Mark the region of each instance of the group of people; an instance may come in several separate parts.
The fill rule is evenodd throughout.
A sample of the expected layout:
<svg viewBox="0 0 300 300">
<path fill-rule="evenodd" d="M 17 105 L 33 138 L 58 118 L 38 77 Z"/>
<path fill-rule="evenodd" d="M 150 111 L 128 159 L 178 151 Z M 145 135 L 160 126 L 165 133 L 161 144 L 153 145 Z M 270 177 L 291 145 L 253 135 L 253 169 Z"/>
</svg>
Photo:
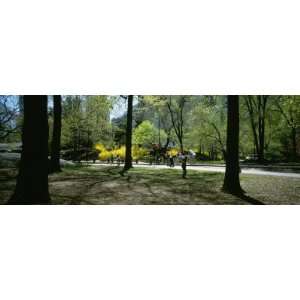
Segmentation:
<svg viewBox="0 0 300 300">
<path fill-rule="evenodd" d="M 160 156 L 154 156 L 150 154 L 150 158 L 149 161 L 150 165 L 152 165 L 154 161 L 156 164 L 160 164 L 162 161 L 167 164 L 170 168 L 174 168 L 176 159 L 179 159 L 183 173 L 182 172 L 182 177 L 186 179 L 187 171 L 187 164 L 188 158 L 192 155 L 188 152 L 184 152 L 176 155 L 177 156 L 171 155 L 162 157 Z M 108 165 L 109 164 L 114 164 L 116 161 L 117 166 L 120 166 L 123 161 L 119 155 L 118 154 L 115 158 L 112 154 L 107 160 Z M 138 161 L 135 162 L 138 163 Z"/>
<path fill-rule="evenodd" d="M 121 157 L 118 155 L 115 157 L 112 155 L 107 159 L 107 163 L 110 164 L 114 164 L 115 160 L 117 164 L 117 166 L 120 166 L 122 161 Z"/>
<path fill-rule="evenodd" d="M 189 155 L 188 153 L 184 152 L 185 153 L 180 153 L 176 156 L 171 155 L 168 157 L 169 163 L 169 167 L 171 168 L 175 167 L 175 161 L 176 157 L 179 158 L 183 172 L 182 177 L 185 178 L 186 178 L 187 172 L 187 162 Z"/>
<path fill-rule="evenodd" d="M 189 153 L 185 152 L 183 153 L 179 153 L 177 156 L 171 155 L 162 158 L 158 156 L 159 157 L 154 157 L 150 155 L 150 159 L 149 161 L 150 165 L 152 165 L 154 161 L 159 165 L 160 164 L 162 160 L 171 168 L 174 168 L 175 166 L 175 160 L 178 158 L 181 164 L 182 169 L 183 171 L 182 176 L 185 180 L 187 173 L 187 162 L 189 155 L 190 157 Z"/>
</svg>

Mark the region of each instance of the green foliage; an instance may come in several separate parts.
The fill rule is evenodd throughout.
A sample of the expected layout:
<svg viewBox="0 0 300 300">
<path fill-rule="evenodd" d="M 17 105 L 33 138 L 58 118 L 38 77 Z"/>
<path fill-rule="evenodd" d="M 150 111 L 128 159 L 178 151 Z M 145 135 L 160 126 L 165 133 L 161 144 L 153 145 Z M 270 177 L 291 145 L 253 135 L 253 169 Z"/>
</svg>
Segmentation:
<svg viewBox="0 0 300 300">
<path fill-rule="evenodd" d="M 139 126 L 134 129 L 133 134 L 133 143 L 137 145 L 142 145 L 148 147 L 152 144 L 158 143 L 159 139 L 159 135 L 160 133 L 161 140 L 165 142 L 166 136 L 165 131 L 161 130 L 160 131 L 149 121 L 147 120 L 142 122 Z"/>
<path fill-rule="evenodd" d="M 160 144 L 164 149 L 171 148 L 180 149 L 181 145 L 187 150 L 192 149 L 198 153 L 198 158 L 213 160 L 223 160 L 226 148 L 227 110 L 227 96 L 145 95 L 140 97 L 135 96 L 133 112 L 133 145 L 142 145 L 146 150 L 153 144 Z M 257 153 L 257 139 L 254 133 L 253 126 L 257 134 L 259 130 L 259 122 L 264 119 L 264 138 L 263 147 L 265 158 L 269 160 L 299 161 L 300 151 L 300 96 L 277 96 L 245 95 L 240 97 L 240 155 L 242 159 Z M 124 149 L 126 130 L 126 102 L 121 96 L 80 96 L 63 96 L 62 135 L 62 149 L 67 152 L 93 149 L 97 143 L 102 144 L 108 149 L 118 149 L 121 154 Z M 22 102 L 16 96 L 0 96 L 0 142 L 18 142 L 22 139 L 20 132 L 22 120 Z M 51 97 L 49 97 L 49 118 L 50 140 L 51 142 L 53 120 L 52 103 Z M 267 104 L 262 116 L 262 111 L 258 105 L 263 99 L 267 99 Z M 250 101 L 253 106 L 253 115 L 251 115 L 246 101 Z M 113 110 L 115 119 L 111 120 Z M 136 149 L 136 154 L 141 150 Z M 140 157 L 139 153 L 135 157 Z"/>
<path fill-rule="evenodd" d="M 110 120 L 110 112 L 112 108 L 112 100 L 106 96 L 66 96 L 63 100 L 62 138 L 62 145 L 64 148 L 81 147 L 90 147 L 97 142 L 102 142 L 108 144 L 112 144 L 112 126 Z"/>
<path fill-rule="evenodd" d="M 204 157 L 211 159 L 223 159 L 225 154 L 227 121 L 227 96 L 143 96 L 136 110 L 139 125 L 148 119 L 156 128 L 162 127 L 166 134 L 167 138 L 174 142 L 177 147 L 182 143 L 186 149 L 195 149 Z M 263 136 L 260 147 L 262 147 L 264 152 L 265 158 L 273 160 L 284 159 L 295 159 L 295 151 L 299 157 L 300 148 L 299 150 L 299 127 L 300 118 L 299 107 L 300 96 L 240 96 L 240 154 L 242 159 L 257 153 L 257 149 L 256 144 L 259 140 L 259 136 Z M 247 101 L 251 101 L 253 108 L 253 113 L 251 116 L 247 105 Z M 253 128 L 255 128 L 256 134 L 256 143 Z M 264 108 L 262 104 L 266 99 L 266 104 Z"/>
<path fill-rule="evenodd" d="M 223 156 L 225 150 L 226 126 L 226 102 L 224 96 L 208 96 L 201 98 L 195 103 L 191 113 L 190 124 L 190 129 L 187 135 L 186 140 L 186 144 L 190 147 L 196 147 L 198 151 L 206 156 L 215 155 L 211 152 L 217 152 L 222 156 Z M 216 153 L 215 156 L 219 156 Z"/>
</svg>

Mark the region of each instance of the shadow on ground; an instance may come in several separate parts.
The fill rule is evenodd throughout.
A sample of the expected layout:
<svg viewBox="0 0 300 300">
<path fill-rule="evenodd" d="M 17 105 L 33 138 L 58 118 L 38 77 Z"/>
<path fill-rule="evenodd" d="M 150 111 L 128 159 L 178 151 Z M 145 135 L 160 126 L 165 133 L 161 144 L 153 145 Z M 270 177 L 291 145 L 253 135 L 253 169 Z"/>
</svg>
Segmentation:
<svg viewBox="0 0 300 300">
<path fill-rule="evenodd" d="M 53 204 L 163 204 L 167 205 L 174 204 L 256 204 L 300 204 L 300 179 L 281 178 L 266 176 L 241 175 L 241 183 L 247 194 L 239 197 L 221 192 L 224 174 L 219 173 L 188 171 L 188 179 L 181 179 L 181 170 L 167 169 L 150 169 L 136 168 L 131 170 L 123 176 L 119 174 L 120 168 L 112 166 L 98 167 L 76 167 L 66 167 L 63 172 L 49 176 L 49 188 Z M 15 183 L 16 170 L 8 169 L 0 169 L 0 195 L 2 204 L 6 203 L 13 191 Z"/>
</svg>

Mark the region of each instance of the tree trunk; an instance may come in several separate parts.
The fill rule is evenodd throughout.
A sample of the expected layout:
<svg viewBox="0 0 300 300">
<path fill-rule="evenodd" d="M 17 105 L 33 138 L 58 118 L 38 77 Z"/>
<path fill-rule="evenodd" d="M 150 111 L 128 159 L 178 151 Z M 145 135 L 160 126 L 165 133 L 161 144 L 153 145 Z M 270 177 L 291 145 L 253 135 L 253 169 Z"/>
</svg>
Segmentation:
<svg viewBox="0 0 300 300">
<path fill-rule="evenodd" d="M 53 134 L 51 146 L 51 154 L 50 169 L 50 173 L 59 172 L 61 171 L 60 164 L 60 157 L 61 135 L 61 117 L 62 113 L 61 100 L 61 96 L 59 95 L 54 95 L 53 103 L 54 105 L 54 117 L 53 130 Z"/>
<path fill-rule="evenodd" d="M 221 150 L 222 154 L 222 159 L 226 161 L 226 150 L 224 149 Z"/>
<path fill-rule="evenodd" d="M 267 98 L 266 100 L 265 96 L 259 96 L 258 102 L 259 114 L 259 126 L 258 130 L 259 132 L 259 142 L 258 161 L 260 162 L 264 162 L 265 158 L 265 118 L 266 108 Z"/>
<path fill-rule="evenodd" d="M 297 132 L 295 127 L 292 127 L 291 135 L 292 143 L 292 155 L 293 161 L 297 161 Z"/>
<path fill-rule="evenodd" d="M 132 164 L 132 123 L 133 115 L 132 117 L 133 105 L 133 96 L 129 94 L 128 99 L 127 117 L 126 136 L 126 147 L 125 160 L 125 164 L 122 173 L 126 172 L 128 170 L 133 167 Z"/>
<path fill-rule="evenodd" d="M 255 125 L 254 116 L 252 115 L 250 115 L 251 126 L 253 135 L 254 145 L 254 151 L 257 156 L 259 156 L 260 149 L 259 144 L 258 138 Z"/>
<path fill-rule="evenodd" d="M 160 116 L 159 114 L 158 121 L 159 132 L 157 133 L 159 133 L 158 140 L 159 148 L 161 148 L 161 123 Z"/>
<path fill-rule="evenodd" d="M 47 102 L 47 96 L 24 96 L 24 119 L 22 137 L 22 151 L 18 177 L 15 191 L 12 197 L 8 202 L 8 204 L 50 204 L 50 198 L 48 188 L 48 135 Z"/>
<path fill-rule="evenodd" d="M 266 113 L 268 101 L 268 96 L 254 96 L 255 98 L 252 96 L 248 96 L 248 99 L 246 99 L 246 103 L 250 119 L 251 127 L 253 135 L 255 148 L 257 156 L 259 162 L 264 162 L 265 158 L 265 125 Z"/>
<path fill-rule="evenodd" d="M 241 195 L 243 192 L 240 185 L 239 175 L 240 171 L 239 162 L 239 97 L 235 95 L 230 95 L 232 96 L 228 96 L 228 103 L 227 132 L 227 138 L 226 161 L 226 169 L 224 181 L 223 190 L 232 194 Z"/>
<path fill-rule="evenodd" d="M 170 142 L 170 137 L 168 134 L 166 142 L 163 148 L 165 152 L 167 150 Z"/>
<path fill-rule="evenodd" d="M 181 153 L 183 154 L 184 152 L 184 147 L 183 142 L 181 137 L 179 140 Z"/>
</svg>

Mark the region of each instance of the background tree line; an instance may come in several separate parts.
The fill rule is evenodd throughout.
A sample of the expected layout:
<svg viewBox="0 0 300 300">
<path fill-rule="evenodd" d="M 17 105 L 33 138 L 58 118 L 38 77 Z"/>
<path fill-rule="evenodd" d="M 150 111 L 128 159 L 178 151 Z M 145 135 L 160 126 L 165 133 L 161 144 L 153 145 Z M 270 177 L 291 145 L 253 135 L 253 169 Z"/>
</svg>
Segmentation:
<svg viewBox="0 0 300 300">
<path fill-rule="evenodd" d="M 75 155 L 89 155 L 89 151 L 93 151 L 96 142 L 104 143 L 108 148 L 124 142 L 126 146 L 125 163 L 122 174 L 132 167 L 132 142 L 142 144 L 158 144 L 159 148 L 177 147 L 181 153 L 190 148 L 197 150 L 199 159 L 226 159 L 226 170 L 224 182 L 224 189 L 236 194 L 242 193 L 239 183 L 239 159 L 246 156 L 259 162 L 264 162 L 268 159 L 274 160 L 299 161 L 299 130 L 300 110 L 298 104 L 299 96 L 142 96 L 138 97 L 130 96 L 57 96 L 52 97 L 44 96 L 25 96 L 19 97 L 16 110 L 14 99 L 9 96 L 1 96 L 1 132 L 9 132 L 1 139 L 7 142 L 11 130 L 17 141 L 19 124 L 23 124 L 22 129 L 22 153 L 16 189 L 10 203 L 50 203 L 48 188 L 48 172 L 60 171 L 60 159 L 61 149 L 72 152 L 72 158 L 76 159 Z M 121 101 L 127 103 L 127 112 L 115 119 L 111 118 L 112 108 Z M 47 106 L 50 98 L 52 105 Z"/>
<path fill-rule="evenodd" d="M 198 159 L 209 160 L 218 160 L 225 159 L 226 137 L 227 96 L 141 96 L 133 109 L 133 139 L 135 143 L 147 145 L 151 144 L 158 144 L 163 148 L 176 145 L 177 149 L 193 149 L 198 155 Z M 274 161 L 299 161 L 300 115 L 299 96 L 261 96 L 239 96 L 240 106 L 240 158 L 261 162 Z M 126 115 L 112 120 L 114 143 L 119 144 L 124 144 Z"/>
<path fill-rule="evenodd" d="M 133 144 L 148 147 L 152 144 L 156 144 L 163 148 L 174 147 L 181 151 L 185 149 L 192 149 L 200 160 L 221 160 L 225 159 L 226 129 L 226 96 L 134 96 L 132 114 Z M 240 157 L 261 162 L 272 161 L 299 161 L 299 123 L 300 115 L 299 96 L 259 96 L 240 96 L 240 128 L 241 134 Z M 106 148 L 111 149 L 125 145 L 126 137 L 127 116 L 124 109 L 116 116 L 112 116 L 112 111 L 117 108 L 120 103 L 126 104 L 127 99 L 119 96 L 62 96 L 61 148 L 66 159 L 85 159 L 92 151 L 96 143 L 103 144 Z M 21 138 L 22 108 L 22 102 L 15 97 L 9 96 L 0 96 L 0 142 L 19 142 Z M 50 96 L 48 111 L 49 116 L 50 134 L 52 134 L 53 114 L 54 107 Z M 51 144 L 49 139 L 49 149 Z"/>
</svg>

